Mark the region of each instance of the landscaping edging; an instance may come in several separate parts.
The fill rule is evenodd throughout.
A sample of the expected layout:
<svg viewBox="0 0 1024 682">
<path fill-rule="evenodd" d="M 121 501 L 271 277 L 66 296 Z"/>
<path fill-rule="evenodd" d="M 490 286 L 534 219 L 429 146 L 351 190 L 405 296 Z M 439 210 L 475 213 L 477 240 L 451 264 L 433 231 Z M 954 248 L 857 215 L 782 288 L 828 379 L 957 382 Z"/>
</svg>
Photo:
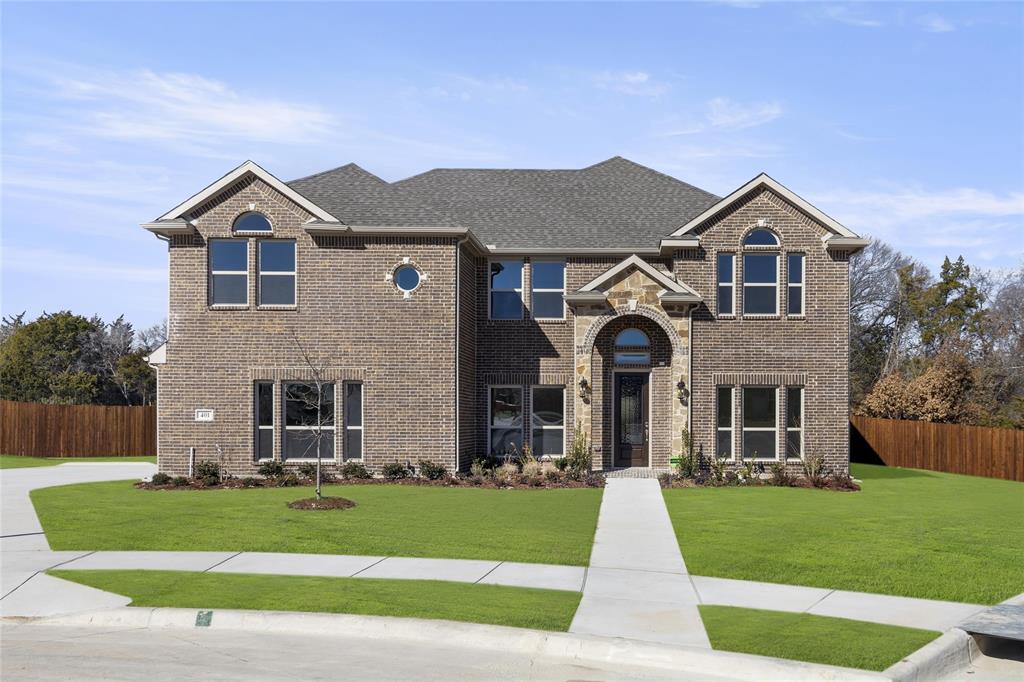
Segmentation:
<svg viewBox="0 0 1024 682">
<path fill-rule="evenodd" d="M 48 625 L 192 629 L 205 626 L 213 629 L 314 635 L 330 635 L 376 639 L 385 638 L 424 643 L 454 640 L 467 647 L 593 662 L 605 662 L 671 671 L 674 676 L 687 673 L 706 674 L 712 670 L 727 670 L 730 677 L 743 680 L 824 680 L 879 681 L 893 679 L 886 675 L 853 669 L 705 649 L 660 645 L 624 639 L 547 632 L 509 627 L 417 619 L 331 614 L 303 614 L 283 612 L 228 610 L 203 611 L 191 609 L 124 607 L 105 611 L 39 619 L 26 623 L 27 628 L 34 622 Z"/>
</svg>

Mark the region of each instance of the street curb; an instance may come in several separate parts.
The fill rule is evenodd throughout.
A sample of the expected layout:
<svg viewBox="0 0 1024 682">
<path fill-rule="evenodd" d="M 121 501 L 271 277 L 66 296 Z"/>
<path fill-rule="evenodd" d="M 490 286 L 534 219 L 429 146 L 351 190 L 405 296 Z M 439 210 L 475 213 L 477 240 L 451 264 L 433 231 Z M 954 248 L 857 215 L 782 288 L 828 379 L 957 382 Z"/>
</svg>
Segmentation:
<svg viewBox="0 0 1024 682">
<path fill-rule="evenodd" d="M 937 679 L 967 668 L 980 652 L 974 639 L 964 631 L 957 628 L 952 628 L 937 639 L 926 645 L 884 671 L 884 674 L 896 682 L 920 682 Z"/>
<path fill-rule="evenodd" d="M 213 610 L 208 627 L 212 629 L 380 639 L 385 638 L 428 643 L 450 641 L 469 648 L 520 652 L 530 655 L 671 670 L 675 676 L 722 671 L 734 679 L 792 681 L 819 680 L 883 681 L 891 678 L 874 672 L 699 648 L 669 646 L 624 639 L 548 632 L 517 628 L 446 621 L 357 615 L 229 610 Z M 36 619 L 24 625 L 30 627 L 32 623 L 49 625 L 151 628 L 197 629 L 198 609 L 124 607 L 96 612 Z"/>
</svg>

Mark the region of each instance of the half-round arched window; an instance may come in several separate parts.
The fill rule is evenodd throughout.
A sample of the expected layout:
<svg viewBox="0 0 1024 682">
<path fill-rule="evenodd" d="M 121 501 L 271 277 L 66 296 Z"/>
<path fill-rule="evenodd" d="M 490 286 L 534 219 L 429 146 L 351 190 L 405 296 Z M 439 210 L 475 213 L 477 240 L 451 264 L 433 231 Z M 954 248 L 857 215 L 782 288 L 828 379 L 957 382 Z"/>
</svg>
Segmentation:
<svg viewBox="0 0 1024 682">
<path fill-rule="evenodd" d="M 745 238 L 743 242 L 744 246 L 779 246 L 779 241 L 775 234 L 767 229 L 759 228 L 750 232 Z"/>
<path fill-rule="evenodd" d="M 650 365 L 650 344 L 648 336 L 640 330 L 635 328 L 628 328 L 618 334 L 615 341 L 615 365 Z"/>
<path fill-rule="evenodd" d="M 254 211 L 250 211 L 242 214 L 236 218 L 232 228 L 236 232 L 256 233 L 271 232 L 272 228 L 271 224 L 267 217 L 261 213 Z"/>
</svg>

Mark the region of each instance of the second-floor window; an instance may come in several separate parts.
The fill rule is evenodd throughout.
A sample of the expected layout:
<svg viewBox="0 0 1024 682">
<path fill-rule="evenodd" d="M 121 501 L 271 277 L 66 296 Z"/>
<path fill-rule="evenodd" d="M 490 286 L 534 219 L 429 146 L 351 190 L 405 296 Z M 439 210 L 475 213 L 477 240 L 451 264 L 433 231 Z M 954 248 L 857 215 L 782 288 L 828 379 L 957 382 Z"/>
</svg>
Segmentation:
<svg viewBox="0 0 1024 682">
<path fill-rule="evenodd" d="M 735 285 L 734 273 L 735 255 L 731 253 L 722 253 L 717 256 L 717 293 L 718 315 L 725 316 L 730 316 L 734 314 Z"/>
<path fill-rule="evenodd" d="M 743 259 L 743 314 L 748 315 L 778 315 L 778 256 L 774 254 L 744 254 Z"/>
<path fill-rule="evenodd" d="M 564 319 L 565 267 L 565 263 L 561 261 L 532 261 L 531 265 L 532 275 L 532 304 L 531 309 L 532 317 L 536 319 Z"/>
<path fill-rule="evenodd" d="M 224 239 L 209 241 L 209 272 L 210 304 L 215 305 L 248 305 L 248 241 Z"/>
<path fill-rule="evenodd" d="M 787 279 L 788 283 L 787 294 L 787 314 L 795 316 L 804 315 L 804 254 L 789 254 L 787 262 Z"/>
<path fill-rule="evenodd" d="M 495 320 L 517 320 L 523 318 L 523 260 L 518 260 L 490 261 L 489 282 L 489 318 Z"/>
<path fill-rule="evenodd" d="M 288 240 L 262 240 L 258 241 L 259 306 L 294 306 L 296 301 L 296 275 L 295 242 Z"/>
</svg>

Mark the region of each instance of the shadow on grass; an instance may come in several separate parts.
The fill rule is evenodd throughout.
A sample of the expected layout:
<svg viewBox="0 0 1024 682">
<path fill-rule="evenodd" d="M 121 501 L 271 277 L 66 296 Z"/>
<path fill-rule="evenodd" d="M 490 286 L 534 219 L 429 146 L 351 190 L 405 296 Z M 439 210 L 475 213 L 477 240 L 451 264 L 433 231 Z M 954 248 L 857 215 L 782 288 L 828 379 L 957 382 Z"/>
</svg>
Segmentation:
<svg viewBox="0 0 1024 682">
<path fill-rule="evenodd" d="M 851 463 L 851 474 L 857 478 L 863 480 L 884 480 L 901 479 L 923 477 L 928 477 L 932 478 L 936 477 L 935 473 L 923 470 L 892 467 L 881 465 L 857 463 Z"/>
</svg>

